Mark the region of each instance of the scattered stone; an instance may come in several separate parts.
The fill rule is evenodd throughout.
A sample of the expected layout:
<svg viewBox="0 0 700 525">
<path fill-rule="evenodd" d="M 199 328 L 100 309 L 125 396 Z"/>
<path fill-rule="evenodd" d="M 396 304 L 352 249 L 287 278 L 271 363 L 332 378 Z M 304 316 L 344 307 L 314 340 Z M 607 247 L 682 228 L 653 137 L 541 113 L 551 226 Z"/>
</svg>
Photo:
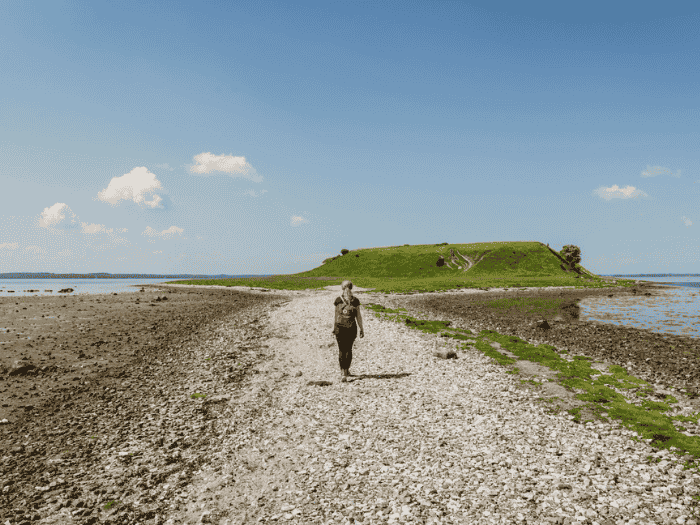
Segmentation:
<svg viewBox="0 0 700 525">
<path fill-rule="evenodd" d="M 208 404 L 212 404 L 226 402 L 230 401 L 231 397 L 230 395 L 215 395 L 211 396 L 207 396 L 204 401 L 204 402 Z"/>
<path fill-rule="evenodd" d="M 448 350 L 442 350 L 434 351 L 433 354 L 436 357 L 443 359 L 456 359 L 457 355 L 455 351 L 450 349 Z"/>
<path fill-rule="evenodd" d="M 539 320 L 535 322 L 535 327 L 541 329 L 547 330 L 551 329 L 551 327 L 546 320 Z"/>
<path fill-rule="evenodd" d="M 75 290 L 71 288 L 66 288 L 58 291 L 58 293 L 71 293 Z"/>
<path fill-rule="evenodd" d="M 16 361 L 9 371 L 9 376 L 18 376 L 25 375 L 32 371 L 36 368 L 33 364 L 26 362 L 20 361 Z"/>
<path fill-rule="evenodd" d="M 303 375 L 302 372 L 303 371 L 297 371 L 295 375 L 295 377 L 301 377 Z"/>
</svg>

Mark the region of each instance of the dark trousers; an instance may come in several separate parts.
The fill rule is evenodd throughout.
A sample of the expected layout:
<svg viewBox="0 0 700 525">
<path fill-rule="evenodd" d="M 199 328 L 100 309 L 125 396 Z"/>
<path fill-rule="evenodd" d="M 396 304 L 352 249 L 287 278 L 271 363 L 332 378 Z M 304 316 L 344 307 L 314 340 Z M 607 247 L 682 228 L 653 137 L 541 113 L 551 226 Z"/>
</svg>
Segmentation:
<svg viewBox="0 0 700 525">
<path fill-rule="evenodd" d="M 352 361 L 352 347 L 357 335 L 357 327 L 355 326 L 352 328 L 346 329 L 340 328 L 336 336 L 339 349 L 339 363 L 341 370 L 345 369 L 349 369 Z"/>
</svg>

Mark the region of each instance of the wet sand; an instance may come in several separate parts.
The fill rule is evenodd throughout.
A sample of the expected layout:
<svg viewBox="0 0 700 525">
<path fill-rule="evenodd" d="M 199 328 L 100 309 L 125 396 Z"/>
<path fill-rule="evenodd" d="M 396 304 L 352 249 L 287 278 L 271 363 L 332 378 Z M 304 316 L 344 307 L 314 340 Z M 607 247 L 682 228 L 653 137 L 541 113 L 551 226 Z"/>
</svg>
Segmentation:
<svg viewBox="0 0 700 525">
<path fill-rule="evenodd" d="M 41 405 L 49 401 L 62 388 L 73 386 L 99 385 L 103 377 L 129 373 L 141 361 L 145 354 L 154 355 L 194 333 L 203 325 L 249 307 L 252 302 L 270 302 L 265 295 L 232 290 L 207 290 L 147 285 L 144 292 L 104 295 L 68 295 L 61 297 L 0 297 L 1 326 L 0 336 L 0 419 L 14 422 L 40 415 Z"/>
<path fill-rule="evenodd" d="M 0 430 L 0 523 L 32 523 L 51 515 L 60 517 L 47 523 L 65 523 L 69 514 L 71 523 L 96 523 L 105 518 L 114 523 L 152 523 L 154 508 L 164 507 L 149 496 L 150 484 L 175 470 L 188 477 L 206 458 L 206 443 L 215 433 L 206 423 L 212 411 L 189 398 L 189 391 L 211 377 L 235 386 L 262 359 L 266 311 L 287 300 L 286 295 L 233 290 L 169 289 L 147 285 L 147 291 L 115 295 L 3 298 L 0 302 L 2 315 L 0 393 L 2 408 Z M 236 365 L 212 374 L 203 354 L 219 344 L 221 326 L 240 334 L 225 343 L 236 351 Z M 144 505 L 128 506 L 120 504 L 113 512 L 103 509 L 106 501 L 123 501 L 127 494 L 138 493 Z M 185 458 L 168 452 L 175 444 L 182 451 L 197 442 Z M 104 460 L 133 463 L 133 467 L 118 465 L 104 468 Z M 160 410 L 175 409 L 174 417 L 163 417 Z M 123 457 L 124 447 L 134 446 L 132 456 Z"/>
</svg>

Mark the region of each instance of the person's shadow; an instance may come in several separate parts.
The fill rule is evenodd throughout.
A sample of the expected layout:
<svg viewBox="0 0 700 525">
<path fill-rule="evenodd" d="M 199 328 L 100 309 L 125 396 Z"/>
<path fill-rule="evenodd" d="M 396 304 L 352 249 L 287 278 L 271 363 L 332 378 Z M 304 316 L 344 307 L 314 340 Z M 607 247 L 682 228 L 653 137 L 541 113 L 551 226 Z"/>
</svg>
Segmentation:
<svg viewBox="0 0 700 525">
<path fill-rule="evenodd" d="M 410 373 L 404 372 L 403 373 L 393 374 L 367 374 L 353 375 L 348 377 L 348 380 L 351 381 L 367 379 L 394 379 L 403 378 L 411 375 Z"/>
<path fill-rule="evenodd" d="M 403 373 L 393 374 L 368 374 L 352 375 L 347 377 L 347 382 L 353 382 L 358 380 L 369 379 L 397 379 L 406 377 L 411 375 L 410 373 L 404 372 Z M 334 384 L 334 382 L 320 380 L 322 381 L 308 381 L 306 386 L 329 386 Z"/>
</svg>

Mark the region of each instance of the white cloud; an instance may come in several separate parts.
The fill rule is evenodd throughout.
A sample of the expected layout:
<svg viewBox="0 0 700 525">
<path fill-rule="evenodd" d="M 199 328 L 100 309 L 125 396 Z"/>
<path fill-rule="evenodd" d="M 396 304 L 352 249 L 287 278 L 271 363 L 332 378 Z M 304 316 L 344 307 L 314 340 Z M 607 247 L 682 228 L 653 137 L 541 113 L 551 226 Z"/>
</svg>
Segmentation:
<svg viewBox="0 0 700 525">
<path fill-rule="evenodd" d="M 43 249 L 38 246 L 34 245 L 29 245 L 31 246 L 26 246 L 24 249 L 25 251 L 30 252 L 37 254 L 42 254 L 47 252 Z"/>
<path fill-rule="evenodd" d="M 613 186 L 608 188 L 602 187 L 595 189 L 593 193 L 606 200 L 609 200 L 614 198 L 627 199 L 649 196 L 645 192 L 629 185 L 625 188 L 621 188 L 614 184 Z"/>
<path fill-rule="evenodd" d="M 114 229 L 106 229 L 105 225 L 99 224 L 94 224 L 82 223 L 82 232 L 90 234 L 99 233 L 113 233 Z"/>
<path fill-rule="evenodd" d="M 246 161 L 245 157 L 239 157 L 231 155 L 215 155 L 209 152 L 194 155 L 195 164 L 189 166 L 189 171 L 194 174 L 199 175 L 208 175 L 212 172 L 222 172 L 227 173 L 232 177 L 239 177 L 247 179 L 253 182 L 262 182 L 263 178 L 257 174 L 256 170 Z"/>
<path fill-rule="evenodd" d="M 682 217 L 682 219 L 684 222 L 686 226 L 691 226 L 693 224 L 691 220 L 685 217 Z"/>
<path fill-rule="evenodd" d="M 18 245 L 18 243 L 14 242 L 16 243 L 6 243 L 0 244 L 0 249 L 17 249 Z"/>
<path fill-rule="evenodd" d="M 292 216 L 291 219 L 291 223 L 290 221 L 291 226 L 297 226 L 306 223 L 308 223 L 308 220 L 300 216 Z"/>
<path fill-rule="evenodd" d="M 162 208 L 161 202 L 162 198 L 154 192 L 163 188 L 161 182 L 145 167 L 136 167 L 131 172 L 120 177 L 113 177 L 107 188 L 98 193 L 98 199 L 116 206 L 122 200 L 132 201 L 141 206 L 151 208 Z M 151 200 L 146 199 L 150 196 Z"/>
<path fill-rule="evenodd" d="M 151 237 L 172 238 L 175 234 L 181 235 L 184 231 L 184 229 L 174 226 L 160 232 L 154 229 L 149 226 L 142 234 L 146 236 Z"/>
<path fill-rule="evenodd" d="M 157 250 L 159 251 L 153 251 L 153 254 L 160 254 L 164 252 L 161 250 Z"/>
<path fill-rule="evenodd" d="M 660 166 L 651 166 L 647 165 L 646 171 L 642 171 L 641 176 L 644 177 L 654 177 L 658 175 L 667 175 L 679 178 L 681 174 L 681 170 L 677 170 L 675 174 L 668 168 Z"/>
<path fill-rule="evenodd" d="M 249 195 L 255 197 L 260 196 L 268 191 L 266 190 L 262 190 L 258 193 L 251 189 L 249 189 L 243 192 L 244 195 Z"/>
<path fill-rule="evenodd" d="M 164 163 L 162 164 L 155 164 L 154 167 L 167 170 L 172 171 L 175 169 L 171 167 L 170 167 L 168 163 Z"/>
<path fill-rule="evenodd" d="M 79 225 L 79 221 L 77 215 L 64 203 L 57 203 L 52 206 L 45 208 L 41 214 L 39 221 L 39 226 L 44 228 L 67 229 L 77 228 Z"/>
</svg>

